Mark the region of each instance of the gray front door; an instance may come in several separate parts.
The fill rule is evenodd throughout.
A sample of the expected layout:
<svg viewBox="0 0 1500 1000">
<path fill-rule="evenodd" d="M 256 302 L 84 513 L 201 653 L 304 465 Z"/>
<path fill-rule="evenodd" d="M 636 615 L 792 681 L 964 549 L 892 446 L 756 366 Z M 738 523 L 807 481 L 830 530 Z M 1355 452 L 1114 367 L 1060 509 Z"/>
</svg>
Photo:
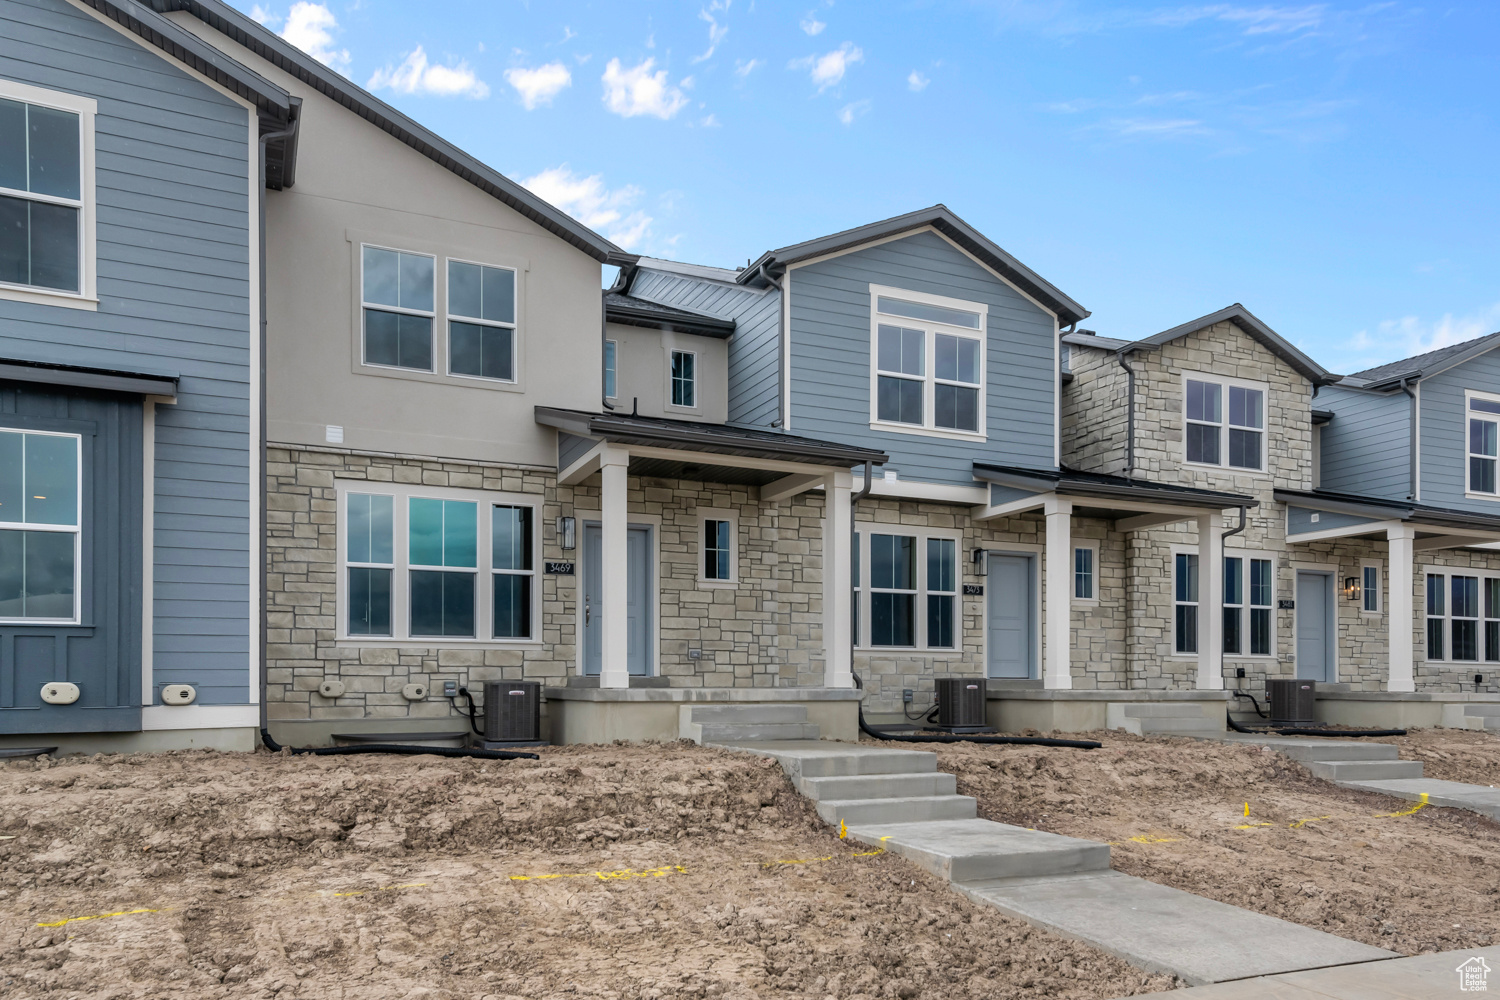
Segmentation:
<svg viewBox="0 0 1500 1000">
<path fill-rule="evenodd" d="M 988 643 L 988 677 L 1030 678 L 1035 676 L 1035 589 L 1034 558 L 1026 555 L 1006 555 L 992 553 L 987 556 Z"/>
<path fill-rule="evenodd" d="M 648 672 L 652 621 L 650 527 L 630 526 L 627 537 L 627 628 L 628 670 L 631 675 L 645 676 Z M 584 528 L 582 580 L 584 595 L 584 674 L 597 676 L 601 671 L 602 537 L 600 524 L 586 524 Z"/>
<path fill-rule="evenodd" d="M 1297 647 L 1296 660 L 1296 679 L 1331 682 L 1334 659 L 1332 648 L 1334 633 L 1332 614 L 1334 606 L 1331 594 L 1332 576 L 1326 573 L 1298 572 L 1296 594 Z"/>
</svg>

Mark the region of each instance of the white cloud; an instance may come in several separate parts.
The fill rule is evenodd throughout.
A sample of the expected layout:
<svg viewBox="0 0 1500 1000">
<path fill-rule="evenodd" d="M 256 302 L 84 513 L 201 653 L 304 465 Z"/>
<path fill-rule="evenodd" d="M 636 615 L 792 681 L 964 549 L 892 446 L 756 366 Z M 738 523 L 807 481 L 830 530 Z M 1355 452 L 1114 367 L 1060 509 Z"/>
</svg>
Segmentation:
<svg viewBox="0 0 1500 1000">
<path fill-rule="evenodd" d="M 703 127 L 721 127 L 722 123 L 717 119 L 715 114 L 711 113 L 699 120 L 699 125 Z"/>
<path fill-rule="evenodd" d="M 709 41 L 707 50 L 691 60 L 695 64 L 709 59 L 727 34 L 729 29 L 727 25 L 720 24 L 714 15 L 715 11 L 727 14 L 731 0 L 716 1 L 707 8 L 700 11 L 700 19 L 706 21 L 709 26 Z"/>
<path fill-rule="evenodd" d="M 322 4 L 300 0 L 290 7 L 281 36 L 288 42 L 324 64 L 341 71 L 347 69 L 351 55 L 347 49 L 334 48 L 334 32 L 337 27 L 337 20 L 328 7 Z M 267 11 L 261 7 L 260 14 L 267 15 Z"/>
<path fill-rule="evenodd" d="M 841 82 L 849 66 L 863 60 L 863 53 L 861 49 L 849 42 L 845 42 L 837 49 L 820 56 L 809 56 L 790 62 L 789 68 L 808 68 L 812 82 L 816 84 L 821 92 Z"/>
<path fill-rule="evenodd" d="M 913 70 L 908 76 L 907 81 L 909 89 L 914 92 L 919 92 L 925 89 L 931 83 L 930 79 L 917 70 Z"/>
<path fill-rule="evenodd" d="M 1450 313 L 1435 321 L 1425 321 L 1415 315 L 1381 322 L 1373 333 L 1362 329 L 1351 337 L 1348 346 L 1353 355 L 1346 370 L 1359 370 L 1485 336 L 1500 329 L 1500 302 L 1467 315 L 1457 317 Z"/>
<path fill-rule="evenodd" d="M 603 233 L 613 242 L 627 250 L 638 243 L 650 232 L 652 217 L 632 207 L 643 193 L 638 187 L 628 185 L 612 190 L 607 188 L 601 175 L 578 176 L 564 163 L 522 180 L 522 184 L 536 195 L 577 219 L 585 225 Z"/>
<path fill-rule="evenodd" d="M 668 120 L 689 103 L 687 97 L 679 89 L 668 84 L 666 69 L 653 73 L 654 59 L 650 57 L 635 67 L 623 70 L 619 58 L 610 60 L 602 77 L 605 105 L 611 112 L 627 117 L 649 115 Z"/>
<path fill-rule="evenodd" d="M 800 28 L 809 36 L 815 36 L 822 32 L 826 27 L 826 23 L 818 20 L 814 14 L 810 12 L 799 24 Z"/>
<path fill-rule="evenodd" d="M 1148 23 L 1172 27 L 1182 26 L 1204 20 L 1225 22 L 1242 28 L 1245 35 L 1272 34 L 1288 34 L 1312 31 L 1322 26 L 1329 13 L 1328 4 L 1319 3 L 1296 6 L 1243 6 L 1232 4 L 1215 4 L 1184 7 L 1155 12 L 1146 18 Z"/>
<path fill-rule="evenodd" d="M 487 84 L 477 78 L 473 70 L 463 61 L 447 66 L 429 64 L 424 48 L 419 45 L 396 67 L 388 66 L 373 73 L 366 85 L 372 89 L 388 88 L 401 93 L 450 97 L 459 96 L 481 99 L 488 97 L 490 90 Z"/>
<path fill-rule="evenodd" d="M 841 109 L 838 115 L 840 122 L 846 126 L 851 125 L 855 119 L 864 115 L 870 110 L 871 100 L 865 99 L 848 104 Z"/>
<path fill-rule="evenodd" d="M 508 69 L 504 75 L 507 83 L 517 91 L 525 108 L 531 110 L 542 104 L 550 104 L 552 98 L 572 83 L 571 74 L 562 62 L 555 62 L 529 69 L 519 67 Z"/>
<path fill-rule="evenodd" d="M 251 18 L 262 25 L 274 26 L 270 22 L 279 22 L 280 18 L 275 16 L 268 8 L 262 7 L 259 3 L 252 6 L 250 14 Z"/>
<path fill-rule="evenodd" d="M 1187 135 L 1207 135 L 1212 131 L 1199 119 L 1169 119 L 1113 118 L 1099 124 L 1099 128 L 1123 137 L 1149 136 L 1154 137 L 1173 137 Z"/>
<path fill-rule="evenodd" d="M 742 78 L 746 77 L 757 68 L 764 65 L 764 61 L 753 58 L 748 60 L 737 60 L 734 71 L 736 75 Z"/>
</svg>

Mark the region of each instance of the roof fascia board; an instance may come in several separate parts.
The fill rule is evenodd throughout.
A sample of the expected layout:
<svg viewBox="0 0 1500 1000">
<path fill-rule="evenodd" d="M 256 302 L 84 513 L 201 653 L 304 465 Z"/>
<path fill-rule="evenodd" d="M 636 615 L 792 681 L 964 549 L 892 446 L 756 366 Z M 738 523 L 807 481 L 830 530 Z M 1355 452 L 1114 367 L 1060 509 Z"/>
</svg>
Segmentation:
<svg viewBox="0 0 1500 1000">
<path fill-rule="evenodd" d="M 492 168 L 442 138 L 285 41 L 249 17 L 218 0 L 150 0 L 155 9 L 183 10 L 272 63 L 312 86 L 321 93 L 466 180 L 601 263 L 621 252 L 620 248 Z"/>
<path fill-rule="evenodd" d="M 1301 374 L 1318 384 L 1330 384 L 1337 379 L 1266 325 L 1241 305 L 1237 303 L 1230 306 L 1149 337 L 1134 342 L 1133 349 L 1156 349 L 1167 343 L 1225 321 L 1233 322 L 1273 352 L 1279 355 Z"/>
<path fill-rule="evenodd" d="M 1403 520 L 1411 515 L 1413 509 L 1410 505 L 1398 502 L 1386 504 L 1375 502 L 1362 502 L 1358 500 L 1323 498 L 1292 491 L 1275 490 L 1273 494 L 1274 499 L 1278 502 L 1314 510 L 1384 519 L 1395 517 Z"/>
<path fill-rule="evenodd" d="M 168 397 L 176 397 L 179 377 L 175 374 L 98 369 L 65 365 L 46 365 L 6 360 L 0 360 L 0 379 L 85 388 Z"/>
<path fill-rule="evenodd" d="M 1500 339 L 1468 350 L 1443 361 L 1435 368 L 1419 370 L 1416 376 L 1418 382 L 1445 372 L 1467 363 L 1484 354 L 1500 348 Z M 1400 381 L 1399 376 L 1396 381 Z"/>
<path fill-rule="evenodd" d="M 1123 501 L 1137 500 L 1172 507 L 1184 507 L 1218 510 L 1242 506 L 1258 506 L 1258 502 L 1252 497 L 1229 494 L 1194 494 L 1171 490 L 1154 489 L 1144 483 L 1138 486 L 1115 486 L 1102 484 L 1070 483 L 1064 480 L 1059 482 L 1056 492 L 1060 495 Z"/>
<path fill-rule="evenodd" d="M 1024 474 L 987 468 L 976 464 L 971 472 L 975 479 L 1011 488 L 1044 492 L 1051 492 L 1061 478 L 1059 474 L 1050 475 L 1039 470 L 1036 474 Z"/>
<path fill-rule="evenodd" d="M 696 323 L 685 319 L 675 319 L 642 310 L 622 309 L 618 307 L 606 307 L 606 321 L 615 324 L 658 330 L 662 330 L 723 340 L 727 340 L 733 335 L 735 328 L 733 324 Z"/>
</svg>

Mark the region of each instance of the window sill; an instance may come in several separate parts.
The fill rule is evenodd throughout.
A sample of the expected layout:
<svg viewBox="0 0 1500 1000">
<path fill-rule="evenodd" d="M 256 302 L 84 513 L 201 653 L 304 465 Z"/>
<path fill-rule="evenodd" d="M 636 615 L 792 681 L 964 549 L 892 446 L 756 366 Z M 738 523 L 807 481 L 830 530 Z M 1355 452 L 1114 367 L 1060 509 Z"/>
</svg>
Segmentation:
<svg viewBox="0 0 1500 1000">
<path fill-rule="evenodd" d="M 352 370 L 354 374 L 377 377 L 401 379 L 458 388 L 472 388 L 481 390 L 514 393 L 523 393 L 526 387 L 518 380 L 509 381 L 473 376 L 448 374 L 431 369 L 416 369 L 365 363 L 356 356 Z"/>
<path fill-rule="evenodd" d="M 1384 612 L 1380 611 L 1362 611 L 1359 613 L 1359 617 L 1376 619 L 1384 617 Z"/>
<path fill-rule="evenodd" d="M 364 647 L 381 648 L 404 647 L 447 647 L 500 648 L 504 649 L 538 647 L 544 645 L 540 639 L 488 639 L 425 637 L 396 638 L 372 636 L 339 636 L 334 641 L 335 647 Z"/>
<path fill-rule="evenodd" d="M 869 425 L 872 430 L 965 441 L 982 442 L 987 440 L 987 436 L 983 433 L 928 427 L 875 420 L 872 420 Z"/>
<path fill-rule="evenodd" d="M 1224 653 L 1222 658 L 1226 661 L 1232 660 L 1237 661 L 1278 661 L 1279 657 L 1275 654 L 1238 654 Z"/>
<path fill-rule="evenodd" d="M 1465 499 L 1486 501 L 1493 503 L 1500 503 L 1500 495 L 1481 493 L 1466 491 L 1465 495 Z"/>
<path fill-rule="evenodd" d="M 92 311 L 97 311 L 99 304 L 97 297 L 73 293 L 10 285 L 0 285 L 0 299 Z"/>
<path fill-rule="evenodd" d="M 1208 470 L 1227 474 L 1251 476 L 1269 478 L 1270 474 L 1267 470 L 1244 468 L 1195 462 L 1184 459 L 1183 465 L 1188 468 Z"/>
<path fill-rule="evenodd" d="M 966 650 L 951 648 L 914 647 L 887 647 L 859 646 L 854 649 L 855 653 L 878 655 L 953 656 L 963 655 Z"/>
<path fill-rule="evenodd" d="M 1098 598 L 1081 598 L 1073 597 L 1071 603 L 1075 606 L 1097 608 L 1101 603 Z"/>
<path fill-rule="evenodd" d="M 699 578 L 696 582 L 698 589 L 711 590 L 730 590 L 739 588 L 739 581 L 736 579 L 724 580 Z"/>
</svg>

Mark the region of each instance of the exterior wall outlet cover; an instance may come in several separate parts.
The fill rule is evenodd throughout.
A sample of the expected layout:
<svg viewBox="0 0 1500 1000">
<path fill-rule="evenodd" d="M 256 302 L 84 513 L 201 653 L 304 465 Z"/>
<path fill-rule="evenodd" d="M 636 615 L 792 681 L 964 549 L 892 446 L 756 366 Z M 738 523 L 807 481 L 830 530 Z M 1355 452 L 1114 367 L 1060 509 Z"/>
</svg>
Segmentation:
<svg viewBox="0 0 1500 1000">
<path fill-rule="evenodd" d="M 69 705 L 74 703 L 80 698 L 80 690 L 77 684 L 69 682 L 52 682 L 42 686 L 40 695 L 43 702 L 53 705 Z"/>
<path fill-rule="evenodd" d="M 422 701 L 427 697 L 428 689 L 425 684 L 415 683 L 403 685 L 402 692 L 403 697 L 410 701 Z"/>
<path fill-rule="evenodd" d="M 166 705 L 190 705 L 196 700 L 196 690 L 192 685 L 184 684 L 170 684 L 164 686 L 161 691 L 161 702 Z"/>
<path fill-rule="evenodd" d="M 457 697 L 458 694 L 457 681 L 443 681 L 443 692 L 445 697 Z"/>
<path fill-rule="evenodd" d="M 345 682 L 337 679 L 325 679 L 320 685 L 318 690 L 320 695 L 325 698 L 334 699 L 344 696 L 346 688 Z"/>
</svg>

